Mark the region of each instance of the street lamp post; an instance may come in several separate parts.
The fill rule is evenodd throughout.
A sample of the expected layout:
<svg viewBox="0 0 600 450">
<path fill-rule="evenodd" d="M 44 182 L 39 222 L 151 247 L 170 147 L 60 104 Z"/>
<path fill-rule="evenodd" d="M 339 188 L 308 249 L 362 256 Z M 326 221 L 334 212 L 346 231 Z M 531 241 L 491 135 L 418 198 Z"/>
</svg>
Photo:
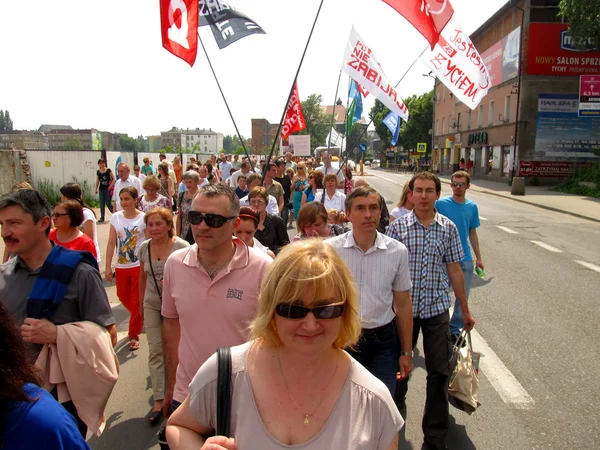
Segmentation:
<svg viewBox="0 0 600 450">
<path fill-rule="evenodd" d="M 432 118 L 431 145 L 429 161 L 431 171 L 433 172 L 433 152 L 434 148 L 435 130 L 435 113 L 436 91 L 436 77 L 432 75 L 432 70 L 427 74 L 422 74 L 422 76 L 432 78 L 434 81 L 434 86 L 432 100 Z"/>
<path fill-rule="evenodd" d="M 521 11 L 521 20 L 519 50 L 518 55 L 517 92 L 515 122 L 515 126 L 513 146 L 514 151 L 512 165 L 512 173 L 511 194 L 515 195 L 516 194 L 520 195 L 524 194 L 524 182 L 522 186 L 515 186 L 515 178 L 520 174 L 515 172 L 517 165 L 516 165 L 518 154 L 517 155 L 518 138 L 519 120 L 520 100 L 521 86 L 522 64 L 522 50 L 523 46 L 524 20 L 525 10 L 517 5 L 513 5 Z"/>
</svg>

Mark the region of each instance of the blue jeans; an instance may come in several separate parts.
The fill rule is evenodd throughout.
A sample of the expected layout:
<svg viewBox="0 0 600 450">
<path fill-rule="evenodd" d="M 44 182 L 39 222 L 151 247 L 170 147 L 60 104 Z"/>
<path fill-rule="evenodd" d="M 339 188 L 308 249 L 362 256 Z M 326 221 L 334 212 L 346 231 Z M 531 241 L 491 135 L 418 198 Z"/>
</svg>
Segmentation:
<svg viewBox="0 0 600 450">
<path fill-rule="evenodd" d="M 464 327 L 462 312 L 459 303 L 455 297 L 454 311 L 452 317 L 450 321 L 450 335 L 456 335 L 460 334 L 460 330 Z M 463 274 L 464 280 L 464 284 L 466 295 L 467 300 L 468 300 L 473 278 L 474 270 L 474 264 L 472 260 L 467 261 L 461 261 L 460 264 Z"/>
<path fill-rule="evenodd" d="M 359 341 L 354 350 L 348 350 L 351 356 L 364 366 L 368 371 L 384 383 L 393 397 L 396 389 L 396 374 L 398 371 L 398 361 L 396 343 L 396 329 L 393 321 L 388 324 L 374 329 L 363 329 Z"/>
</svg>

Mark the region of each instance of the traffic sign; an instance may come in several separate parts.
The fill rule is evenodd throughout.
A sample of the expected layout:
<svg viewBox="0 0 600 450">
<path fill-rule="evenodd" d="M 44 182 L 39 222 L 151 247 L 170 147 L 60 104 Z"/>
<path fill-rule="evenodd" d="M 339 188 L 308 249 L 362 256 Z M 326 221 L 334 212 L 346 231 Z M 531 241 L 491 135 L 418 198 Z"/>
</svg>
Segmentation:
<svg viewBox="0 0 600 450">
<path fill-rule="evenodd" d="M 360 152 L 366 152 L 367 148 L 367 145 L 365 143 L 361 143 L 360 142 L 359 147 Z"/>
<path fill-rule="evenodd" d="M 417 143 L 417 152 L 420 153 L 426 153 L 427 143 Z"/>
</svg>

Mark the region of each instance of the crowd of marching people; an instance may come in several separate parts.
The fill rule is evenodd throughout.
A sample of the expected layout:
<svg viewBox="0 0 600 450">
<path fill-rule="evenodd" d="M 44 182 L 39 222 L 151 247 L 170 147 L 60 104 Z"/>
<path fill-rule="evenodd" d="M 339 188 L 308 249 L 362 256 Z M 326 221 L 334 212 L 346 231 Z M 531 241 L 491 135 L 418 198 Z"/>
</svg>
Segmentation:
<svg viewBox="0 0 600 450">
<path fill-rule="evenodd" d="M 147 418 L 151 425 L 162 424 L 158 440 L 172 449 L 279 449 L 298 444 L 307 449 L 397 449 L 406 416 L 406 397 L 417 338 L 422 332 L 427 374 L 427 387 L 423 423 L 424 449 L 444 449 L 449 424 L 448 387 L 450 351 L 462 329 L 471 330 L 475 323 L 467 302 L 474 267 L 484 269 L 476 229 L 479 225 L 477 205 L 466 198 L 470 177 L 464 170 L 452 174 L 452 197 L 440 199 L 441 181 L 431 172 L 418 172 L 403 188 L 396 206 L 389 213 L 384 198 L 364 179 L 355 180 L 351 169 L 323 152 L 319 158 L 294 158 L 291 153 L 270 162 L 216 154 L 203 164 L 193 158 L 185 168 L 177 157 L 170 163 L 162 154 L 157 167 L 146 157 L 140 167 L 119 163 L 115 175 L 101 158 L 95 184 L 100 203 L 100 218 L 85 202 L 79 185 L 69 182 L 60 189 L 61 199 L 53 208 L 40 193 L 25 183 L 0 198 L 0 223 L 6 248 L 0 271 L 0 421 L 0 448 L 70 448 L 88 448 L 85 439 L 87 431 L 100 435 L 105 424 L 103 412 L 118 377 L 118 363 L 113 349 L 117 341 L 115 321 L 102 280 L 115 281 L 117 296 L 129 313 L 128 350 L 137 351 L 145 329 L 153 403 Z M 231 347 L 232 389 L 229 435 L 217 435 L 218 358 L 214 352 L 221 347 Z M 96 224 L 106 220 L 110 211 L 108 244 L 101 259 Z M 456 300 L 453 316 L 449 317 L 451 286 Z M 297 232 L 290 243 L 289 232 L 295 225 Z"/>
</svg>

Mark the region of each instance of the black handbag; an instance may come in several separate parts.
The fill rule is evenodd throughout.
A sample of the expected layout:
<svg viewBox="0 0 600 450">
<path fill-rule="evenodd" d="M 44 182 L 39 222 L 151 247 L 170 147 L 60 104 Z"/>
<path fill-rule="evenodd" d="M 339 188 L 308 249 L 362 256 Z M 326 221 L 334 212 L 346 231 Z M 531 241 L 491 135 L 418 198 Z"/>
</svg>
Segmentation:
<svg viewBox="0 0 600 450">
<path fill-rule="evenodd" d="M 217 350 L 218 366 L 217 391 L 217 414 L 216 435 L 230 437 L 232 397 L 232 386 L 231 382 L 232 368 L 231 356 L 229 347 L 221 347 Z M 165 430 L 167 421 L 165 421 L 161 427 L 158 434 L 158 440 L 161 450 L 170 450 L 167 443 Z"/>
</svg>

